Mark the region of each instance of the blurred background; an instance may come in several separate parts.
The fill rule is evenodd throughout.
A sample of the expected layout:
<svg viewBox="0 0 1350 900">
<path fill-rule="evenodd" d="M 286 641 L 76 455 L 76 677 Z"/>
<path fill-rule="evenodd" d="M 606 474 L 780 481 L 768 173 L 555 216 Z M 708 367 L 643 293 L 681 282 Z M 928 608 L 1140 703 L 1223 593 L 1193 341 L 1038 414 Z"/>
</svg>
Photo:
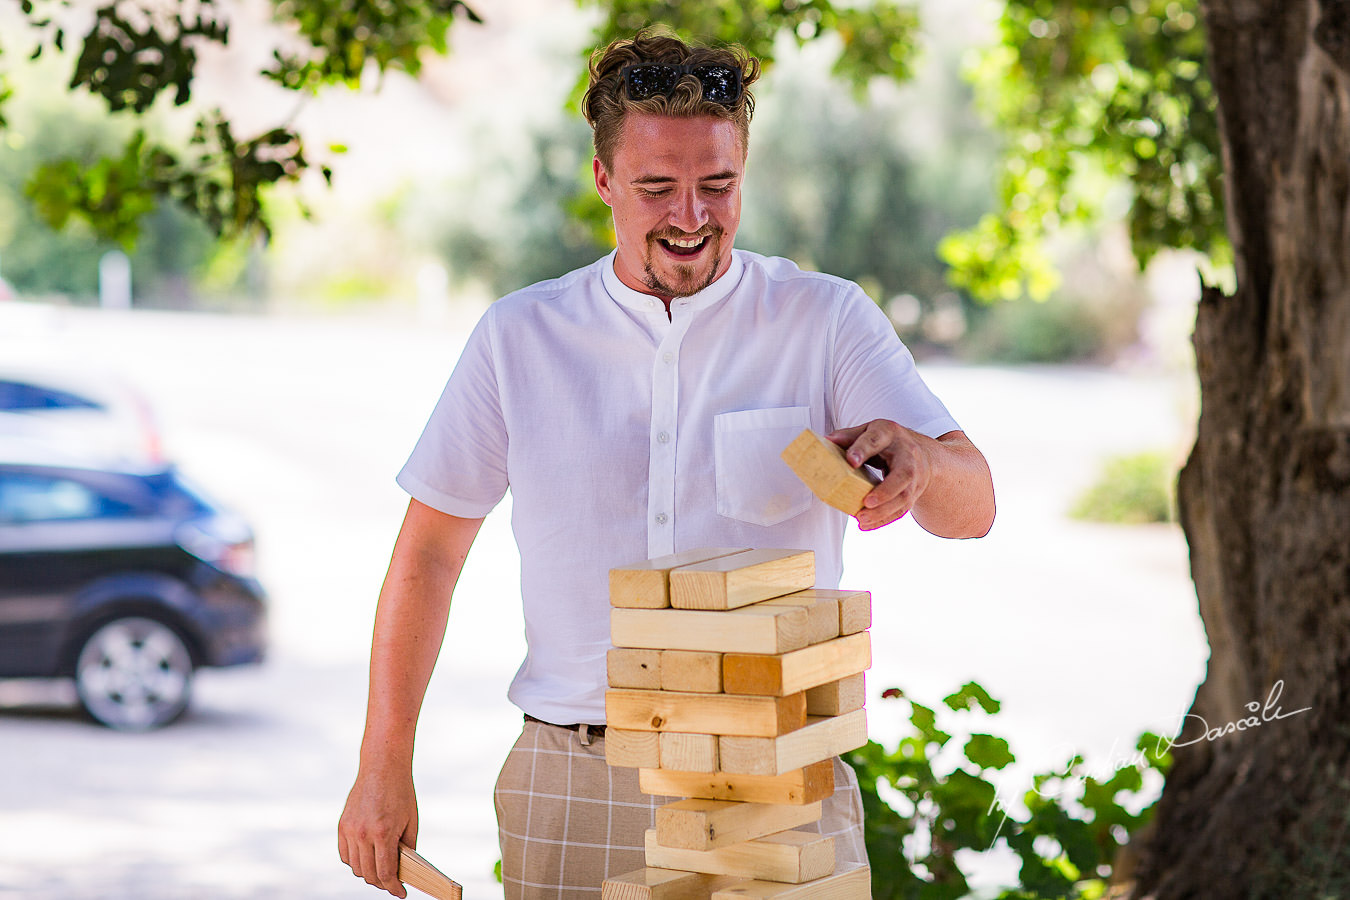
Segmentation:
<svg viewBox="0 0 1350 900">
<path fill-rule="evenodd" d="M 331 186 L 315 172 L 264 197 L 271 236 L 224 239 L 170 202 L 154 207 L 134 244 L 101 238 L 77 219 L 53 231 L 28 197 L 29 173 L 44 160 L 113 153 L 136 127 L 109 115 L 100 102 L 66 88 L 72 55 L 52 51 L 24 64 L 9 56 L 0 161 L 0 377 L 90 394 L 92 406 L 131 422 L 51 426 L 17 404 L 0 415 L 0 464 L 30 464 L 50 445 L 64 456 L 92 443 L 111 471 L 180 471 L 214 510 L 239 516 L 250 532 L 242 576 L 265 591 L 267 652 L 261 665 L 198 669 L 184 715 L 163 730 L 116 731 L 88 721 L 68 680 L 0 679 L 0 896 L 86 898 L 376 897 L 336 859 L 336 822 L 357 764 L 373 607 L 406 499 L 393 482 L 474 323 L 493 297 L 606 254 L 609 238 L 590 183 L 589 129 L 569 106 L 598 22 L 596 10 L 543 0 L 502 0 L 451 31 L 448 54 L 425 57 L 416 77 L 392 70 L 355 88 L 300 96 L 255 77 L 275 39 L 265 3 L 233 2 L 229 48 L 202 48 L 193 92 L 240 123 L 284 122 L 304 135 L 309 155 L 332 169 Z M 1019 761 L 1002 774 L 1017 795 L 1021 778 L 1080 754 L 1107 772 L 1129 755 L 1140 730 L 1173 734 L 1203 675 L 1207 652 L 1170 491 L 1198 414 L 1187 339 L 1199 288 L 1194 255 L 1161 252 L 1141 271 L 1130 249 L 1128 190 L 1102 175 L 1100 220 L 1057 232 L 1047 248 L 1062 277 L 1042 298 L 988 304 L 953 286 L 937 246 L 951 231 L 972 228 L 996 206 L 1002 138 L 978 111 L 970 72 L 996 37 L 1000 3 L 927 0 L 911 79 L 855 85 L 831 76 L 839 44 L 783 40 L 757 94 L 740 246 L 857 280 L 888 313 L 927 379 L 991 462 L 1000 504 L 995 530 L 982 542 L 939 542 L 907 521 L 878 535 L 848 535 L 844 586 L 873 591 L 875 664 L 867 679 L 873 739 L 892 743 L 907 723 L 879 695 L 894 686 L 930 704 L 972 679 L 1005 702 L 998 723 Z M 417 737 L 422 852 L 475 896 L 500 894 L 491 874 L 497 852 L 490 786 L 520 723 L 504 692 L 524 650 L 508 499 L 490 518 L 469 559 Z M 178 110 L 157 107 L 140 126 L 181 138 L 189 129 Z M 977 867 L 986 890 L 1008 882 L 1016 864 L 995 855 Z M 0 556 L 21 551 L 11 536 L 0 521 Z M 6 45 L 21 25 L 0 15 Z M 9 606 L 0 629 L 23 618 Z"/>
</svg>

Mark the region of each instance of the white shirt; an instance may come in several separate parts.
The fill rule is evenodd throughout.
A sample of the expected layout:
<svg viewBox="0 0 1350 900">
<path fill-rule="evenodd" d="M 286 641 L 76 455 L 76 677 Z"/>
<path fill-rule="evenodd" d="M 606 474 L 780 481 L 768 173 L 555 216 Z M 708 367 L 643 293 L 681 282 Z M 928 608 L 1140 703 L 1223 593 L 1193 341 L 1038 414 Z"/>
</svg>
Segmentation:
<svg viewBox="0 0 1350 900">
<path fill-rule="evenodd" d="M 527 653 L 508 694 L 524 712 L 553 723 L 603 723 L 609 626 L 608 572 L 611 568 L 703 546 L 815 550 L 818 587 L 838 587 L 846 515 L 817 501 L 781 460 L 779 453 L 806 426 L 821 433 L 886 417 L 934 438 L 959 427 L 923 382 L 888 319 L 856 284 L 831 276 L 802 271 L 789 261 L 736 250 L 729 271 L 700 293 L 672 301 L 669 320 L 661 300 L 625 287 L 614 273 L 613 254 L 561 278 L 533 285 L 495 302 L 477 325 L 398 481 L 416 500 L 453 516 L 481 518 L 512 490 L 512 526 L 520 552 Z"/>
</svg>

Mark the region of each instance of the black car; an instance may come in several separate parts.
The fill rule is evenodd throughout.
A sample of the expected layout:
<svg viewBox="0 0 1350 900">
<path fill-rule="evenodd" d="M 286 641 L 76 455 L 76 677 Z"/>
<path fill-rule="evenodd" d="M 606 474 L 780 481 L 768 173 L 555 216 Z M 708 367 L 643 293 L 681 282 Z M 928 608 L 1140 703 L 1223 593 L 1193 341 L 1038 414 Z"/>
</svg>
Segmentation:
<svg viewBox="0 0 1350 900">
<path fill-rule="evenodd" d="M 253 574 L 253 536 L 244 520 L 214 505 L 186 483 L 173 466 L 159 465 L 146 469 L 108 468 L 20 459 L 0 453 L 0 678 L 73 677 L 81 704 L 96 720 L 119 729 L 148 729 L 178 718 L 188 704 L 193 673 L 199 666 L 231 666 L 261 661 L 265 645 L 265 597 Z"/>
</svg>

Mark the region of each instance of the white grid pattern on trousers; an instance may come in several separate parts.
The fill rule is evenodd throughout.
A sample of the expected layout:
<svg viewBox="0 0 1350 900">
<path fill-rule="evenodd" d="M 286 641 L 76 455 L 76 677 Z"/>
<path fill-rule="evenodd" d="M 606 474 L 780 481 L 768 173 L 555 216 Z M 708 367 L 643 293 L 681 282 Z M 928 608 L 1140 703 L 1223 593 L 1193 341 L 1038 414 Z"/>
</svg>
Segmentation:
<svg viewBox="0 0 1350 900">
<path fill-rule="evenodd" d="M 528 721 L 499 774 L 495 793 L 506 900 L 596 900 L 604 879 L 633 871 L 645 865 L 644 834 L 655 825 L 655 809 L 677 798 L 647 796 L 638 790 L 637 769 L 612 767 L 606 763 L 602 736 L 584 745 L 576 731 Z M 822 820 L 801 830 L 834 836 L 838 870 L 866 864 L 861 802 L 852 769 L 835 759 L 836 793 L 825 801 Z"/>
</svg>

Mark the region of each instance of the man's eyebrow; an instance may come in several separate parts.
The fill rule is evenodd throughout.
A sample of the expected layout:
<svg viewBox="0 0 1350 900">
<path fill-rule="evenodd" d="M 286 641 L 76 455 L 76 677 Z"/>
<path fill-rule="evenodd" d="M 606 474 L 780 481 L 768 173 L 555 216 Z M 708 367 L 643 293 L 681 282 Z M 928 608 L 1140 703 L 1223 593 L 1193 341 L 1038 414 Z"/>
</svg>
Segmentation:
<svg viewBox="0 0 1350 900">
<path fill-rule="evenodd" d="M 651 174 L 635 177 L 631 183 L 637 185 L 666 184 L 673 183 L 678 180 L 672 176 Z M 738 173 L 733 170 L 726 170 L 721 172 L 701 177 L 700 181 L 705 182 L 710 181 L 733 180 L 738 177 Z"/>
</svg>

